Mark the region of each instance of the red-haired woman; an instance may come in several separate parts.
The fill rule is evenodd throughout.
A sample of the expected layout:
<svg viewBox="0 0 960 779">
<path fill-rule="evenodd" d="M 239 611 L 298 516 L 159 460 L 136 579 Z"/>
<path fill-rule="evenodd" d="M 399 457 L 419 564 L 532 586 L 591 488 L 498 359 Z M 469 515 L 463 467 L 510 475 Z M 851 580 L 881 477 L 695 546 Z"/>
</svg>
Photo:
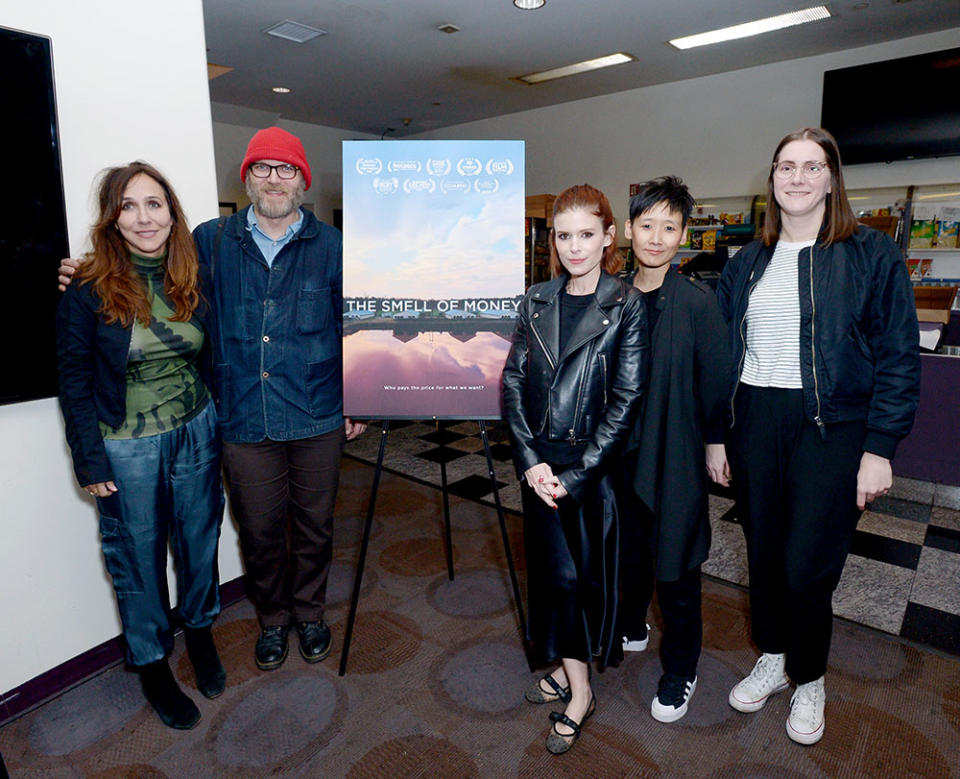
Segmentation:
<svg viewBox="0 0 960 779">
<path fill-rule="evenodd" d="M 824 680 L 832 629 L 831 602 L 864 504 L 887 492 L 892 483 L 891 460 L 899 440 L 909 432 L 919 396 L 918 328 L 913 294 L 900 251 L 888 236 L 858 224 L 845 193 L 839 150 L 833 137 L 822 128 L 808 128 L 786 135 L 776 148 L 768 177 L 768 211 L 761 239 L 741 250 L 725 267 L 717 294 L 727 320 L 734 363 L 730 463 L 747 543 L 753 639 L 762 653 L 752 672 L 729 692 L 730 706 L 749 713 L 762 708 L 769 696 L 796 684 L 786 728 L 789 738 L 803 744 L 815 744 L 824 733 Z"/>
<path fill-rule="evenodd" d="M 608 199 L 600 191 L 586 184 L 567 188 L 554 202 L 551 244 L 552 280 L 531 287 L 521 304 L 513 343 L 503 374 L 505 416 L 509 426 L 514 459 L 522 484 L 529 609 L 527 636 L 540 663 L 562 662 L 559 668 L 539 679 L 525 694 L 532 703 L 566 702 L 565 712 L 552 712 L 553 724 L 545 745 L 554 755 L 569 751 L 596 705 L 589 681 L 589 661 L 596 656 L 604 666 L 622 646 L 616 631 L 618 519 L 609 472 L 612 457 L 628 436 L 645 375 L 648 344 L 647 320 L 641 294 L 613 275 L 622 265 L 616 246 L 616 225 Z"/>
<path fill-rule="evenodd" d="M 219 611 L 217 549 L 223 506 L 216 413 L 208 390 L 210 309 L 202 294 L 197 253 L 178 199 L 166 179 L 149 164 L 138 162 L 105 171 L 99 187 L 99 217 L 91 232 L 92 249 L 62 299 L 57 312 L 57 340 L 60 380 L 60 401 L 76 476 L 82 488 L 97 499 L 103 553 L 113 581 L 127 647 L 127 661 L 139 671 L 146 696 L 166 726 L 192 728 L 201 717 L 196 706 L 180 689 L 166 660 L 173 646 L 166 572 L 167 545 L 171 545 L 177 570 L 178 613 L 185 627 L 187 647 L 201 693 L 212 698 L 224 690 L 225 675 L 212 639 L 211 623 Z"/>
</svg>

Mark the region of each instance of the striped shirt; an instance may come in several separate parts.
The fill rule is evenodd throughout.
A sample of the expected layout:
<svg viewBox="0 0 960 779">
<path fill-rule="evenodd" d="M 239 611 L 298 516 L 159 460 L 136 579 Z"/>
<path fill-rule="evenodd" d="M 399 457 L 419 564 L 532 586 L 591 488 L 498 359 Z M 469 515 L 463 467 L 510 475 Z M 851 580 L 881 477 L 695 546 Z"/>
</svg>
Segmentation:
<svg viewBox="0 0 960 779">
<path fill-rule="evenodd" d="M 741 381 L 752 386 L 802 389 L 799 353 L 799 335 L 800 319 L 798 277 L 798 258 L 800 250 L 813 244 L 814 240 L 796 243 L 781 241 L 777 243 L 771 261 L 750 296 L 746 316 L 746 351 Z"/>
</svg>

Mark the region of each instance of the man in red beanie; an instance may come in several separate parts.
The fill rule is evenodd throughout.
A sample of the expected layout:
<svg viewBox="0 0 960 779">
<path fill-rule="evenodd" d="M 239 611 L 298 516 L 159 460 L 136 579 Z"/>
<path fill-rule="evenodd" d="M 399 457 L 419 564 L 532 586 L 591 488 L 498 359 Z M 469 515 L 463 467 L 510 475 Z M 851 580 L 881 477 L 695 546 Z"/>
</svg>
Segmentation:
<svg viewBox="0 0 960 779">
<path fill-rule="evenodd" d="M 214 348 L 224 464 L 232 510 L 238 526 L 249 592 L 258 612 L 262 630 L 255 649 L 256 665 L 264 671 L 279 667 L 286 659 L 288 629 L 295 624 L 301 654 L 307 662 L 319 662 L 331 652 L 331 634 L 322 617 L 332 549 L 332 520 L 343 441 L 359 434 L 364 428 L 342 415 L 342 238 L 340 232 L 300 208 L 312 176 L 300 138 L 276 126 L 256 132 L 248 146 L 239 171 L 252 205 L 229 218 L 202 223 L 194 232 L 201 262 L 210 263 L 214 276 L 214 294 L 220 331 Z"/>
<path fill-rule="evenodd" d="M 255 648 L 256 665 L 263 670 L 277 669 L 287 657 L 289 627 L 296 626 L 301 656 L 309 663 L 322 661 L 331 650 L 331 634 L 323 619 L 327 581 L 331 562 L 332 520 L 343 442 L 360 434 L 366 426 L 342 417 L 342 235 L 300 207 L 312 177 L 301 140 L 278 126 L 256 132 L 248 146 L 239 171 L 252 204 L 235 215 L 203 223 L 193 231 L 201 263 L 211 266 L 217 329 L 213 335 L 214 385 L 223 446 L 223 460 L 233 515 L 237 521 L 249 593 L 257 609 L 262 629 Z M 61 266 L 61 283 L 68 284 L 77 260 L 66 260 Z"/>
</svg>

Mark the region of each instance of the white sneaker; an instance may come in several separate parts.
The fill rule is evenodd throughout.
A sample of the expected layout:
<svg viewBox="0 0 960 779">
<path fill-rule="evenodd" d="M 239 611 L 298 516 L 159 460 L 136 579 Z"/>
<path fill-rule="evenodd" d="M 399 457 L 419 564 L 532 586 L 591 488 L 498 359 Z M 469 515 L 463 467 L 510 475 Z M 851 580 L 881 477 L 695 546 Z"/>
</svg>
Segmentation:
<svg viewBox="0 0 960 779">
<path fill-rule="evenodd" d="M 728 701 L 733 708 L 746 713 L 755 712 L 762 708 L 770 696 L 789 687 L 789 681 L 785 674 L 785 655 L 764 653 L 759 658 L 750 674 L 735 686 L 729 694 Z"/>
<path fill-rule="evenodd" d="M 798 685 L 790 701 L 791 710 L 786 725 L 786 730 L 789 738 L 798 743 L 808 745 L 814 744 L 822 738 L 825 727 L 824 709 L 825 702 L 824 676 L 814 681 Z"/>
<path fill-rule="evenodd" d="M 647 648 L 649 641 L 650 627 L 647 623 L 646 628 L 647 634 L 643 639 L 637 640 L 632 640 L 627 636 L 622 637 L 623 652 L 642 652 Z"/>
</svg>

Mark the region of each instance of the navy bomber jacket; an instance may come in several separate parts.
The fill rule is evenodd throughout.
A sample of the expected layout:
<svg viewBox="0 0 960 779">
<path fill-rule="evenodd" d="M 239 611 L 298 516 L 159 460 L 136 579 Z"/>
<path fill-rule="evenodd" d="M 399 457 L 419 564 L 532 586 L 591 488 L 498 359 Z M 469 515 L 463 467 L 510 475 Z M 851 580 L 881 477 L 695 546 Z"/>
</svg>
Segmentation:
<svg viewBox="0 0 960 779">
<path fill-rule="evenodd" d="M 800 306 L 800 364 L 805 415 L 827 435 L 830 423 L 865 419 L 867 430 L 863 450 L 892 460 L 898 442 L 910 432 L 919 398 L 920 373 L 919 334 L 913 292 L 900 251 L 888 235 L 862 225 L 849 239 L 822 248 L 818 243 L 801 250 L 798 263 Z M 733 366 L 731 381 L 731 411 L 745 356 L 747 306 L 750 295 L 770 261 L 775 247 L 756 241 L 743 248 L 725 266 L 717 292 L 721 309 L 728 323 Z"/>
</svg>

